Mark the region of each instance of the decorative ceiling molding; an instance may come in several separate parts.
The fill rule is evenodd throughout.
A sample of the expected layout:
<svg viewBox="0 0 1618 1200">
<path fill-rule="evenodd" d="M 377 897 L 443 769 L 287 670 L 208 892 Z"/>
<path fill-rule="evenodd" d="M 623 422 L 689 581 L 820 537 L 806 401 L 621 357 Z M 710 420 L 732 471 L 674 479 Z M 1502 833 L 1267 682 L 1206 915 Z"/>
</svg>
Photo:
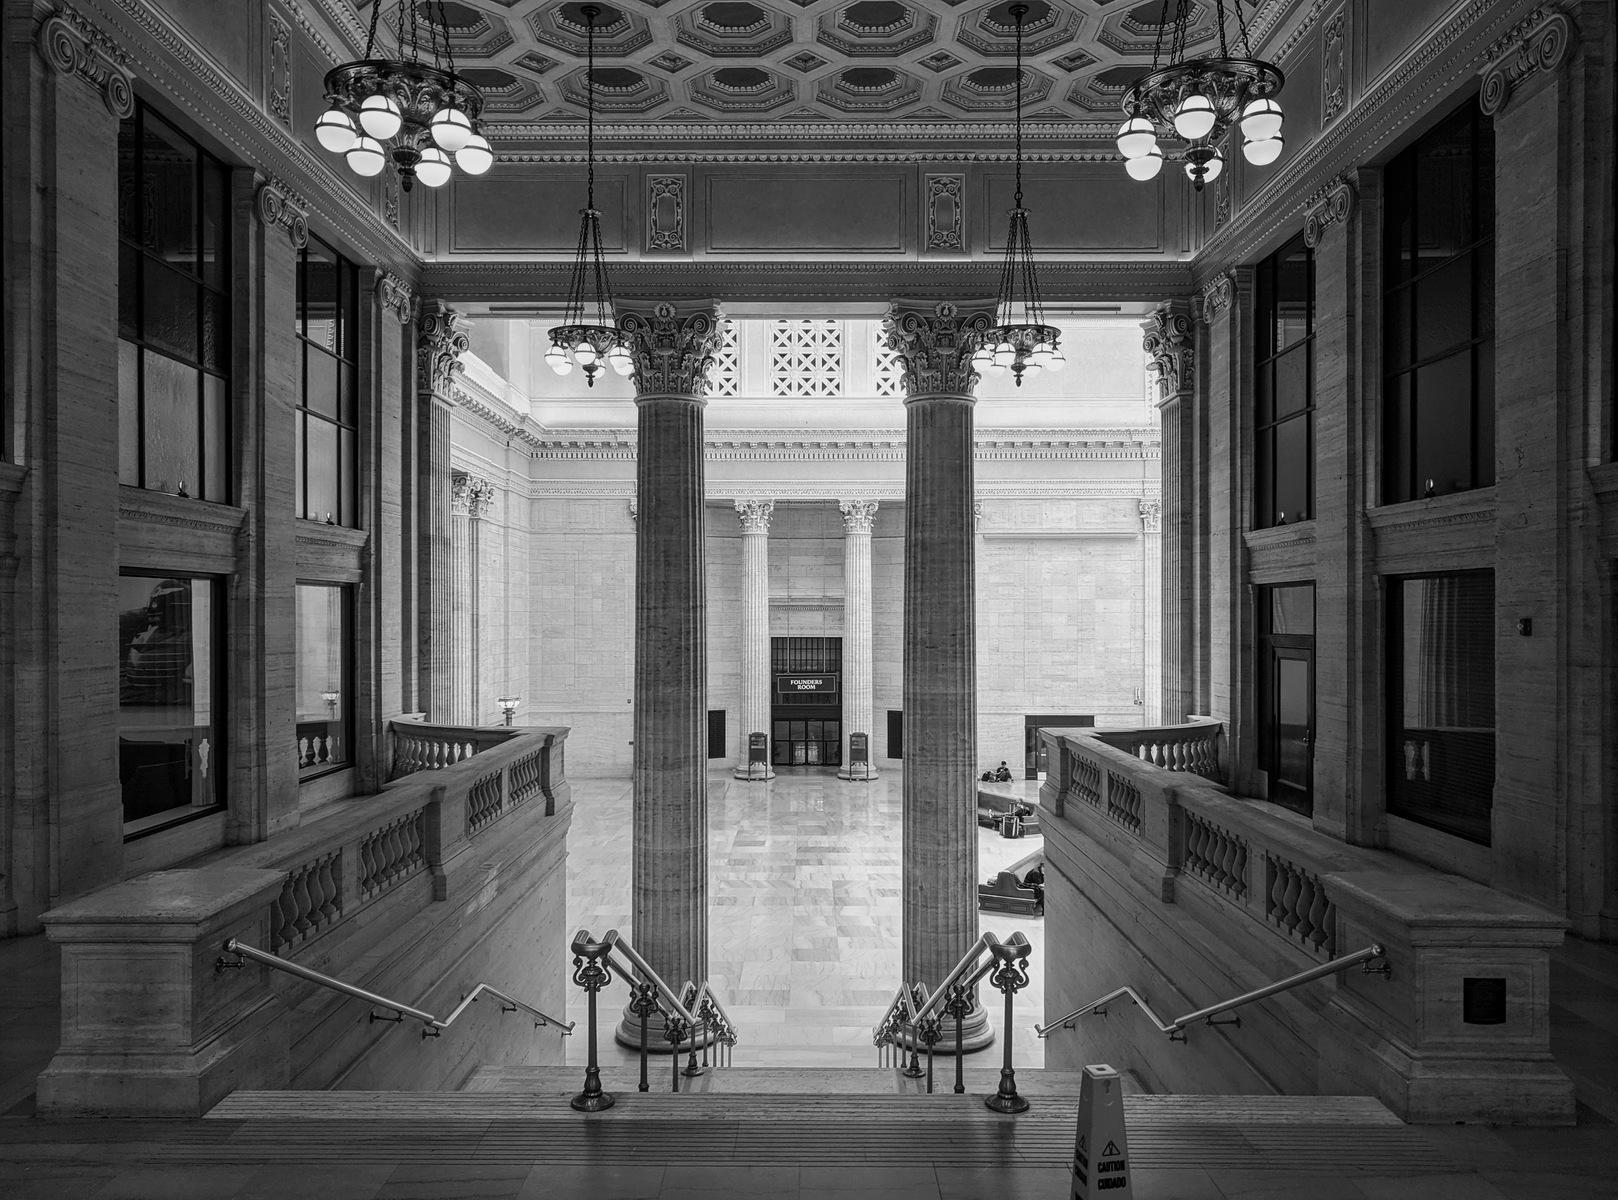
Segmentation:
<svg viewBox="0 0 1618 1200">
<path fill-rule="evenodd" d="M 1196 273 L 1199 283 L 1234 264 L 1252 259 L 1285 229 L 1301 227 L 1307 208 L 1318 196 L 1321 181 L 1351 169 L 1394 139 L 1400 131 L 1429 112 L 1435 102 L 1473 77 L 1486 58 L 1486 51 L 1519 21 L 1521 10 L 1500 12 L 1493 21 L 1484 19 L 1499 6 L 1495 0 L 1468 0 L 1421 42 L 1408 48 L 1405 54 L 1366 87 L 1361 97 L 1328 128 L 1245 198 L 1240 212 L 1205 241 L 1196 258 Z"/>
<path fill-rule="evenodd" d="M 275 165 L 276 172 L 312 202 L 312 210 L 365 257 L 406 277 L 414 275 L 420 261 L 406 240 L 308 148 L 296 140 L 269 112 L 265 111 L 247 91 L 213 64 L 211 59 L 159 9 L 143 0 L 81 0 L 81 8 L 96 19 L 119 44 L 128 48 L 135 73 L 161 90 L 170 103 L 186 108 L 192 118 L 229 146 L 240 161 Z"/>
<path fill-rule="evenodd" d="M 721 152 L 709 151 L 595 153 L 595 163 L 643 164 L 872 162 L 877 163 L 977 162 L 988 163 L 1016 161 L 1014 153 L 1001 149 L 946 149 L 935 151 L 861 151 L 857 150 L 793 151 L 770 150 Z M 1023 163 L 1073 163 L 1077 162 L 1118 163 L 1117 151 L 1099 145 L 1095 149 L 1022 153 Z M 582 164 L 589 161 L 586 154 L 573 150 L 550 153 L 500 150 L 501 164 Z"/>
<path fill-rule="evenodd" d="M 851 495 L 892 504 L 904 502 L 903 480 L 875 482 L 861 479 L 830 481 L 818 479 L 811 481 L 774 480 L 755 483 L 710 480 L 705 491 L 705 502 L 730 505 L 737 500 L 761 499 L 779 502 L 804 501 L 834 504 Z M 976 481 L 975 496 L 984 499 L 1075 499 L 1079 500 L 1154 499 L 1160 496 L 1159 480 L 1153 479 L 1126 481 Z M 617 480 L 546 480 L 514 481 L 513 489 L 533 500 L 633 500 L 635 493 L 634 479 Z"/>
</svg>

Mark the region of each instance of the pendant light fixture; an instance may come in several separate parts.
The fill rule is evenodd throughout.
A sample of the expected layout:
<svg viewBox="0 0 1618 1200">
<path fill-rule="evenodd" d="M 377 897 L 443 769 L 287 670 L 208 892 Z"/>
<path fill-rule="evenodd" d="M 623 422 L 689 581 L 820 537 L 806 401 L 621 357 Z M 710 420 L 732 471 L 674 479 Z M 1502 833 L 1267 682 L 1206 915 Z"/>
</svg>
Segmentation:
<svg viewBox="0 0 1618 1200">
<path fill-rule="evenodd" d="M 385 0 L 374 0 L 364 58 L 335 66 L 324 78 L 329 107 L 315 123 L 316 138 L 326 150 L 343 155 L 351 170 L 362 176 L 376 176 L 391 160 L 407 192 L 416 180 L 435 189 L 448 181 L 455 165 L 472 176 L 487 172 L 495 159 L 478 125 L 484 102 L 480 91 L 455 72 L 442 0 L 396 0 L 397 57 L 376 57 L 379 19 Z M 424 22 L 428 48 L 426 60 L 420 45 Z"/>
<path fill-rule="evenodd" d="M 1016 187 L 998 290 L 995 327 L 987 330 L 971 361 L 979 374 L 999 375 L 1009 366 L 1019 387 L 1026 371 L 1043 369 L 1060 370 L 1066 361 L 1059 348 L 1059 331 L 1045 322 L 1037 280 L 1022 186 L 1022 159 L 1023 19 L 1029 10 L 1025 3 L 1016 3 L 1008 7 L 1016 28 L 1016 96 L 1015 141 Z"/>
<path fill-rule="evenodd" d="M 579 10 L 587 23 L 588 55 L 585 83 L 587 106 L 587 206 L 581 212 L 581 229 L 563 324 L 548 331 L 553 344 L 544 357 L 558 375 L 568 375 L 575 364 L 582 369 L 589 387 L 606 363 L 622 376 L 630 373 L 634 362 L 622 343 L 616 323 L 601 242 L 600 215 L 594 204 L 593 123 L 593 58 L 594 23 L 601 10 L 595 5 L 585 4 Z"/>
<path fill-rule="evenodd" d="M 1275 99 L 1284 85 L 1284 75 L 1274 64 L 1253 58 L 1240 0 L 1232 0 L 1236 21 L 1235 57 L 1231 51 L 1224 0 L 1213 0 L 1219 44 L 1218 56 L 1186 57 L 1188 32 L 1199 11 L 1195 0 L 1178 0 L 1171 19 L 1168 0 L 1163 1 L 1151 70 L 1127 89 L 1121 104 L 1126 117 L 1116 139 L 1130 177 L 1144 181 L 1158 175 L 1166 158 L 1158 138 L 1176 137 L 1185 147 L 1176 154 L 1197 191 L 1219 176 L 1226 162 L 1220 145 L 1238 123 L 1243 136 L 1242 153 L 1255 167 L 1273 163 L 1285 148 L 1281 132 L 1284 114 Z M 1163 59 L 1165 30 L 1168 34 L 1168 59 Z"/>
</svg>

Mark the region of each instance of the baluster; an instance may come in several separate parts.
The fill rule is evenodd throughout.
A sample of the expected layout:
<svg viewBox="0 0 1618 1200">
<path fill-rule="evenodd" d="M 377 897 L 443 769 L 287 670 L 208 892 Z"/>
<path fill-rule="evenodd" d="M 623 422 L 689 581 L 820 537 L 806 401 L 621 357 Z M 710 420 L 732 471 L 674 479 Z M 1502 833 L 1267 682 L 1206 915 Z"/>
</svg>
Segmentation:
<svg viewBox="0 0 1618 1200">
<path fill-rule="evenodd" d="M 1186 867 L 1192 872 L 1199 875 L 1205 873 L 1202 848 L 1206 835 L 1205 826 L 1193 816 L 1188 822 L 1185 846 Z"/>
<path fill-rule="evenodd" d="M 1268 878 L 1267 894 L 1268 898 L 1267 918 L 1274 921 L 1279 921 L 1286 884 L 1285 872 L 1280 861 L 1266 854 L 1266 866 Z"/>
<path fill-rule="evenodd" d="M 1237 853 L 1237 839 L 1228 833 L 1220 832 L 1220 852 L 1219 871 L 1221 885 L 1228 889 L 1234 886 L 1237 879 L 1234 869 Z"/>
<path fill-rule="evenodd" d="M 310 898 L 308 884 L 308 874 L 306 869 L 301 869 L 296 873 L 293 892 L 295 919 L 294 924 L 299 939 L 305 937 L 310 929 Z"/>
<path fill-rule="evenodd" d="M 1248 862 L 1248 854 L 1246 845 L 1238 841 L 1236 845 L 1235 865 L 1234 870 L 1239 894 L 1245 898 L 1248 888 L 1247 878 Z"/>
<path fill-rule="evenodd" d="M 311 879 L 311 924 L 313 928 L 320 929 L 326 925 L 335 911 L 333 901 L 335 897 L 335 889 L 331 880 L 331 862 L 329 857 L 323 857 L 315 863 L 310 873 Z"/>
<path fill-rule="evenodd" d="M 388 858 L 387 876 L 390 884 L 398 877 L 402 870 L 403 846 L 401 831 L 397 822 L 389 826 L 386 833 Z"/>
<path fill-rule="evenodd" d="M 293 880 L 290 875 L 284 882 L 281 892 L 274 905 L 274 914 L 276 918 L 276 927 L 273 941 L 276 946 L 284 946 L 292 941 L 296 932 L 295 925 L 296 907 L 293 892 Z"/>
<path fill-rule="evenodd" d="M 376 889 L 374 833 L 361 841 L 359 848 L 358 876 L 360 889 L 363 895 Z"/>
<path fill-rule="evenodd" d="M 1287 882 L 1282 905 L 1282 921 L 1288 934 L 1292 934 L 1300 922 L 1302 914 L 1298 911 L 1298 901 L 1303 889 L 1303 882 L 1298 871 L 1287 863 Z"/>
<path fill-rule="evenodd" d="M 1326 944 L 1328 933 L 1325 922 L 1328 909 L 1328 903 L 1324 886 L 1316 882 L 1314 889 L 1314 894 L 1308 916 L 1310 927 L 1309 938 L 1317 952 Z"/>
</svg>

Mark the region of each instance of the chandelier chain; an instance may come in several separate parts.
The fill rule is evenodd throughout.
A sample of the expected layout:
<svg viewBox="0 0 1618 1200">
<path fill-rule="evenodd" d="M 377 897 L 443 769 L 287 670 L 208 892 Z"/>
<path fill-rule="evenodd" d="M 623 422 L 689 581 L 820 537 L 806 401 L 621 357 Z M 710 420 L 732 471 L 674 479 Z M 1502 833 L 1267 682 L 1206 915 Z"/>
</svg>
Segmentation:
<svg viewBox="0 0 1618 1200">
<path fill-rule="evenodd" d="M 1016 176 L 1015 207 L 1021 211 L 1023 204 L 1022 171 L 1022 118 L 1023 62 L 1022 58 L 1024 5 L 1019 4 L 1012 7 L 1016 33 L 1016 87 L 1015 116 L 1015 172 Z"/>
<path fill-rule="evenodd" d="M 363 56 L 364 60 L 372 60 L 375 46 L 381 6 L 381 0 L 377 0 L 373 7 L 368 33 L 365 51 Z"/>
<path fill-rule="evenodd" d="M 1217 10 L 1216 15 L 1221 57 L 1229 58 L 1229 52 L 1226 37 L 1226 22 L 1223 10 L 1223 0 L 1216 0 Z M 1239 14 L 1240 0 L 1235 0 L 1235 5 Z"/>
<path fill-rule="evenodd" d="M 586 85 L 587 115 L 587 207 L 592 213 L 595 209 L 593 196 L 594 176 L 593 147 L 593 50 L 595 9 L 594 5 L 585 5 L 583 11 L 587 25 L 587 70 L 585 79 Z"/>
<path fill-rule="evenodd" d="M 1242 55 L 1248 58 L 1252 58 L 1252 53 L 1245 16 L 1242 10 L 1241 0 L 1236 0 L 1235 7 L 1238 23 L 1239 34 L 1241 43 Z"/>
<path fill-rule="evenodd" d="M 1165 27 L 1169 28 L 1169 8 L 1170 0 L 1163 0 L 1154 47 L 1152 68 L 1153 72 L 1157 71 L 1161 64 L 1161 54 Z"/>
<path fill-rule="evenodd" d="M 455 67 L 448 23 L 443 0 L 437 0 L 437 5 L 444 49 L 444 68 L 452 74 L 455 72 Z"/>
</svg>

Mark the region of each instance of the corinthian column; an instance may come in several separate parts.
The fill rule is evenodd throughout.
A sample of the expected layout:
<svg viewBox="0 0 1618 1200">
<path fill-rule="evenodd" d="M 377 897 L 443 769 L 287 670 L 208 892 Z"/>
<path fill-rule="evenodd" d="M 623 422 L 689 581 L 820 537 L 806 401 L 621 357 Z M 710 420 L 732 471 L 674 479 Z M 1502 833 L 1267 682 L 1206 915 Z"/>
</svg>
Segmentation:
<svg viewBox="0 0 1618 1200">
<path fill-rule="evenodd" d="M 886 344 L 902 358 L 907 410 L 903 694 L 903 979 L 935 988 L 978 937 L 976 806 L 976 732 L 973 406 L 971 354 L 992 321 L 993 305 L 915 304 L 900 301 L 891 306 Z M 994 1037 L 981 1004 L 967 1018 L 962 1040 L 969 1050 L 984 1046 Z M 954 1023 L 946 1021 L 946 1041 L 953 1041 Z"/>
<path fill-rule="evenodd" d="M 672 987 L 707 977 L 706 626 L 704 539 L 703 393 L 719 340 L 719 323 L 713 305 L 684 307 L 660 302 L 647 311 L 626 307 L 618 323 L 633 361 L 638 413 L 633 795 L 633 944 Z M 639 1017 L 626 1011 L 616 1037 L 627 1045 L 639 1045 Z M 653 1018 L 650 1048 L 666 1050 L 660 1020 Z"/>
<path fill-rule="evenodd" d="M 743 528 L 742 546 L 741 693 L 741 752 L 734 773 L 737 778 L 774 779 L 768 752 L 762 773 L 749 774 L 748 736 L 754 732 L 769 732 L 771 648 L 769 628 L 768 579 L 768 535 L 774 501 L 737 499 L 734 504 Z"/>
<path fill-rule="evenodd" d="M 418 526 L 421 683 L 419 699 L 432 721 L 452 721 L 451 641 L 452 577 L 449 560 L 451 515 L 450 414 L 452 381 L 465 368 L 459 357 L 469 349 L 468 321 L 438 300 L 423 301 L 418 320 L 417 386 L 418 398 Z"/>
<path fill-rule="evenodd" d="M 840 778 L 875 778 L 874 747 L 871 551 L 871 534 L 878 502 L 870 500 L 851 500 L 840 502 L 844 525 L 844 604 L 842 763 L 838 773 Z M 856 772 L 851 774 L 850 735 L 857 732 L 867 733 L 867 762 Z"/>
<path fill-rule="evenodd" d="M 1139 512 L 1142 520 L 1143 590 L 1143 639 L 1142 720 L 1146 726 L 1156 726 L 1162 721 L 1162 685 L 1163 677 L 1161 659 L 1162 626 L 1161 617 L 1161 570 L 1162 564 L 1161 533 L 1161 500 L 1156 498 L 1139 500 Z"/>
</svg>

